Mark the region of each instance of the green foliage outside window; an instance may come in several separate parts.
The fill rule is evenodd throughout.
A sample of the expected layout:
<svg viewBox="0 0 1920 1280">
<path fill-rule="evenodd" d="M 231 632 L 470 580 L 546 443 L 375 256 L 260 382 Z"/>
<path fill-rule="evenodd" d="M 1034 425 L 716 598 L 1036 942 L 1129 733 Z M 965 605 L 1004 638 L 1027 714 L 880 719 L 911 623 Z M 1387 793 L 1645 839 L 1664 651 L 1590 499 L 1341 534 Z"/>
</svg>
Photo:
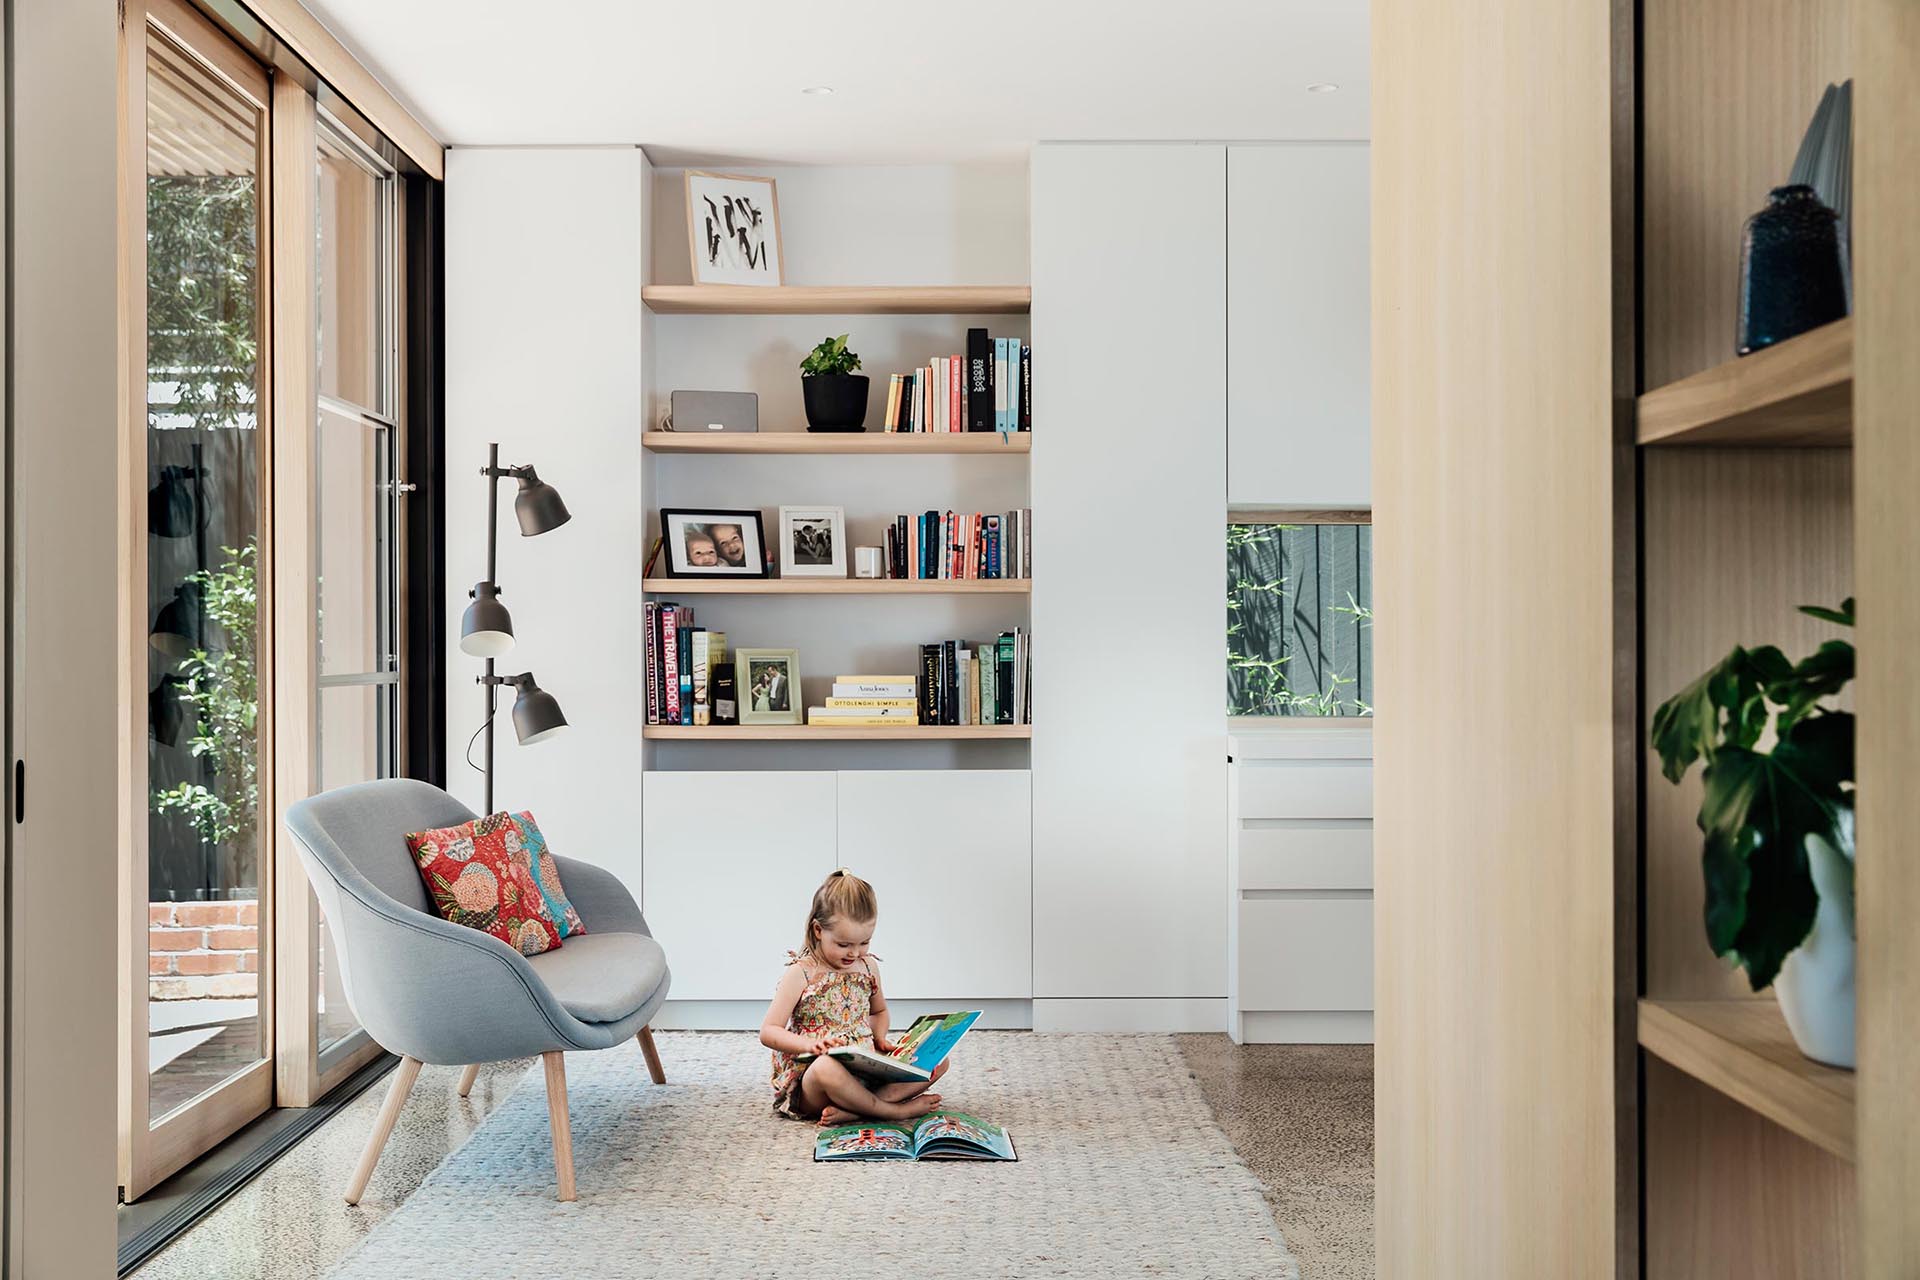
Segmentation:
<svg viewBox="0 0 1920 1280">
<path fill-rule="evenodd" d="M 1367 525 L 1229 524 L 1228 529 L 1227 618 L 1228 651 L 1227 710 L 1234 716 L 1368 716 L 1372 714 L 1372 667 L 1371 528 Z"/>
<path fill-rule="evenodd" d="M 227 640 L 223 649 L 195 649 L 181 662 L 182 696 L 197 712 L 197 725 L 189 746 L 191 754 L 207 763 L 211 785 L 187 782 L 152 795 L 155 813 L 184 813 L 203 843 L 216 846 L 252 839 L 257 827 L 258 794 L 257 681 L 256 645 L 258 604 L 255 543 L 241 549 L 223 548 L 224 563 L 220 569 L 193 573 L 184 580 L 202 589 L 208 619 Z"/>
</svg>

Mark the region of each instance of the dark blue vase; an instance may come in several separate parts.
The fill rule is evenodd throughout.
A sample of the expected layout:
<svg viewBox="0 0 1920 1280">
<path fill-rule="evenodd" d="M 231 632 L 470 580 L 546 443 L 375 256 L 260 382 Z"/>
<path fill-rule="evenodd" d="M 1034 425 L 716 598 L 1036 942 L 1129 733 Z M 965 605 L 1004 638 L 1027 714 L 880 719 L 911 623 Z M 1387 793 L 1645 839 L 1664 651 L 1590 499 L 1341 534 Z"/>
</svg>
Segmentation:
<svg viewBox="0 0 1920 1280">
<path fill-rule="evenodd" d="M 1846 284 L 1835 213 L 1819 200 L 1811 186 L 1796 184 L 1773 189 L 1767 207 L 1751 217 L 1745 225 L 1742 245 L 1739 320 L 1736 351 L 1743 356 L 1843 317 L 1847 314 Z"/>
</svg>

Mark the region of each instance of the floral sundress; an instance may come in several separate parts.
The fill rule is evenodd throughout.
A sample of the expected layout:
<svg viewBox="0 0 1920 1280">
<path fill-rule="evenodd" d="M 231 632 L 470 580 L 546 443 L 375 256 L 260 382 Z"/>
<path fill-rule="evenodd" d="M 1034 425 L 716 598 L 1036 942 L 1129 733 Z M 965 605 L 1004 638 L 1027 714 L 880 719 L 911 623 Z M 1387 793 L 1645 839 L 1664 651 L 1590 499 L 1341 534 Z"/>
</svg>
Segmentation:
<svg viewBox="0 0 1920 1280">
<path fill-rule="evenodd" d="M 876 980 L 870 966 L 856 970 L 826 970 L 816 973 L 802 955 L 790 952 L 789 965 L 801 964 L 808 980 L 788 1019 L 786 1029 L 808 1038 L 833 1037 L 850 1044 L 872 1039 L 869 1019 Z M 776 1113 L 794 1119 L 810 1120 L 818 1117 L 802 1114 L 798 1089 L 805 1066 L 793 1055 L 775 1050 L 772 1056 L 771 1082 Z"/>
</svg>

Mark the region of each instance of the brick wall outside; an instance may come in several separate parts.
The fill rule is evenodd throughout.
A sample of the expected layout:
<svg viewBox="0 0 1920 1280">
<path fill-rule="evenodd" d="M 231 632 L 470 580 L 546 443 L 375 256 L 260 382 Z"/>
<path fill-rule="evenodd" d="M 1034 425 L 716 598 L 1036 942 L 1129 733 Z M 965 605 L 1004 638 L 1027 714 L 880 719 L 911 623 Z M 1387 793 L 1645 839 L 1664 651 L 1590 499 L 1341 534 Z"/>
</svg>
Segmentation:
<svg viewBox="0 0 1920 1280">
<path fill-rule="evenodd" d="M 258 905 L 256 901 L 149 903 L 150 1000 L 168 1000 L 255 997 L 258 985 Z"/>
</svg>

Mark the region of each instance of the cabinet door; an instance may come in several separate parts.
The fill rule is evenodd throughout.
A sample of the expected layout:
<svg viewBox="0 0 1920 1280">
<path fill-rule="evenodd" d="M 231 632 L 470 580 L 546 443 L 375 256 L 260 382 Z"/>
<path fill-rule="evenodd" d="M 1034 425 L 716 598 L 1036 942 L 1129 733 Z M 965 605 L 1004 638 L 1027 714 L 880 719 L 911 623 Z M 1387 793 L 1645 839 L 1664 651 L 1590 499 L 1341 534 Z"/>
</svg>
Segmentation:
<svg viewBox="0 0 1920 1280">
<path fill-rule="evenodd" d="M 830 772 L 649 772 L 645 774 L 643 813 L 643 906 L 649 926 L 664 949 L 672 974 L 671 998 L 679 1000 L 768 999 L 780 974 L 787 950 L 799 947 L 810 894 L 835 866 L 835 775 Z"/>
<path fill-rule="evenodd" d="M 1228 498 L 1233 505 L 1274 507 L 1367 507 L 1370 503 L 1369 363 L 1369 234 L 1368 147 L 1363 143 L 1289 143 L 1229 147 L 1227 188 Z"/>
<path fill-rule="evenodd" d="M 875 886 L 882 908 L 874 943 L 886 991 L 891 998 L 965 1001 L 1031 997 L 1030 775 L 1025 771 L 955 770 L 938 772 L 853 771 L 839 773 L 840 862 Z"/>
<path fill-rule="evenodd" d="M 1221 516 L 1225 471 L 1225 149 L 1219 146 L 1041 144 L 1031 163 L 1033 334 L 1046 374 L 1034 380 L 1036 440 L 1030 467 L 1033 502 L 1044 528 L 1035 550 L 1034 633 L 1034 998 L 1220 998 L 1226 988 L 1223 903 L 1226 883 L 1224 529 Z M 1151 948 L 1126 945 L 1133 938 L 1155 938 Z"/>
</svg>

